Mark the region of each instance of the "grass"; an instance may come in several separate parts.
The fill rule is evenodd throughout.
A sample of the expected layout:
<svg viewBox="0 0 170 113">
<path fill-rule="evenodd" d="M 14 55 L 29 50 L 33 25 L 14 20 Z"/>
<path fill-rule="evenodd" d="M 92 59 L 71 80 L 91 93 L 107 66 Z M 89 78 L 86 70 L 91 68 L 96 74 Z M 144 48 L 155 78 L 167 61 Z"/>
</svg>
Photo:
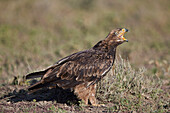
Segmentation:
<svg viewBox="0 0 170 113">
<path fill-rule="evenodd" d="M 123 57 L 116 61 L 115 70 L 107 76 L 98 85 L 97 96 L 101 103 L 109 103 L 106 109 L 98 109 L 106 111 L 130 111 L 161 112 L 166 112 L 169 106 L 168 101 L 169 95 L 170 75 L 169 77 L 170 69 L 170 26 L 169 22 L 170 14 L 170 6 L 169 8 L 170 1 L 166 0 L 159 0 L 152 2 L 148 2 L 147 0 L 139 1 L 134 0 L 128 1 L 124 0 L 120 1 L 118 0 L 110 1 L 94 0 L 78 1 L 74 0 L 70 1 L 62 0 L 64 1 L 31 0 L 27 1 L 21 0 L 14 1 L 10 0 L 0 0 L 0 80 L 1 96 L 6 95 L 19 87 L 24 86 L 26 84 L 23 80 L 23 76 L 29 72 L 30 72 L 42 69 L 54 63 L 63 57 L 75 52 L 90 48 L 97 42 L 105 37 L 111 29 L 119 27 L 124 27 L 128 28 L 130 32 L 125 35 L 129 42 L 118 47 L 117 54 Z M 29 108 L 31 103 L 26 102 L 21 110 L 26 109 L 26 112 L 37 110 L 36 108 Z M 10 104 L 11 109 L 16 108 L 22 103 L 17 103 L 15 104 Z M 90 112 L 90 108 L 85 108 L 82 105 L 83 112 Z M 46 107 L 56 111 L 59 108 L 53 109 L 51 103 Z M 73 105 L 73 108 L 68 108 L 69 110 L 80 109 L 80 108 Z M 49 110 L 40 108 L 42 107 L 37 107 L 38 110 L 47 111 Z M 60 107 L 60 111 L 68 109 L 64 107 Z"/>
<path fill-rule="evenodd" d="M 79 105 L 75 104 L 75 102 L 71 101 L 65 102 L 69 105 L 59 103 L 57 99 L 48 100 L 52 97 L 55 98 L 62 98 L 57 96 L 61 93 L 63 96 L 62 92 L 55 91 L 50 93 L 50 90 L 39 92 L 35 94 L 28 95 L 26 90 L 20 90 L 19 86 L 26 87 L 27 81 L 22 82 L 22 86 L 19 82 L 20 78 L 15 78 L 15 85 L 12 85 L 13 89 L 9 91 L 8 85 L 2 86 L 8 88 L 1 90 L 1 95 L 2 103 L 6 105 L 6 102 L 10 102 L 11 109 L 16 107 L 12 106 L 14 104 L 19 107 L 23 102 L 24 107 L 19 108 L 18 111 L 22 111 L 27 112 L 39 110 L 39 111 L 58 112 L 66 112 L 70 111 L 77 112 L 92 112 L 96 111 L 115 112 L 120 112 L 118 111 L 125 112 L 168 112 L 169 106 L 169 92 L 167 88 L 164 89 L 163 86 L 165 86 L 162 79 L 159 78 L 155 70 L 155 74 L 150 74 L 147 69 L 143 67 L 138 69 L 134 69 L 130 64 L 129 61 L 123 59 L 119 56 L 116 61 L 113 69 L 98 83 L 97 88 L 97 96 L 98 102 L 107 105 L 104 107 L 100 107 L 91 109 L 91 107 L 84 106 L 84 104 L 82 101 L 78 101 Z M 7 111 L 3 106 L 1 111 Z M 28 106 L 32 106 L 29 109 Z"/>
<path fill-rule="evenodd" d="M 147 112 L 151 112 L 160 111 L 167 112 L 165 111 L 167 110 L 162 107 L 168 105 L 168 101 L 164 100 L 160 98 L 160 94 L 163 92 L 161 88 L 162 86 L 162 82 L 159 77 L 153 74 L 154 75 L 147 74 L 147 72 L 146 68 L 140 68 L 136 70 L 132 68 L 129 62 L 124 60 L 120 57 L 120 60 L 116 60 L 115 67 L 115 68 L 112 73 L 112 71 L 98 84 L 97 97 L 105 103 L 109 102 L 114 103 L 113 107 L 108 108 L 110 109 L 114 112 L 119 111 L 126 111 Z"/>
</svg>

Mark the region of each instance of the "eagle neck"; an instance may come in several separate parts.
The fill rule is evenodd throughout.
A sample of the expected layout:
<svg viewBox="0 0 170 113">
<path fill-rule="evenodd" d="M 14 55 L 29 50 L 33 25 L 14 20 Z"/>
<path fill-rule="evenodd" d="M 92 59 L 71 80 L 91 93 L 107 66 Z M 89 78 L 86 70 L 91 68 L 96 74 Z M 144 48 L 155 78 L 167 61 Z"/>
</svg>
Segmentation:
<svg viewBox="0 0 170 113">
<path fill-rule="evenodd" d="M 112 56 L 113 60 L 113 64 L 114 62 L 114 60 L 116 55 L 116 51 L 117 45 L 109 45 L 107 41 L 103 40 L 99 41 L 93 48 L 94 50 L 99 51 L 106 54 L 108 56 Z"/>
<path fill-rule="evenodd" d="M 111 46 L 106 40 L 102 40 L 98 42 L 93 48 L 94 50 L 98 50 L 102 52 L 106 52 L 110 54 L 112 54 L 116 52 L 117 45 L 112 44 Z"/>
<path fill-rule="evenodd" d="M 114 48 L 111 50 L 110 50 L 109 54 L 111 55 L 113 59 L 113 64 L 115 59 L 116 53 L 116 47 Z"/>
</svg>

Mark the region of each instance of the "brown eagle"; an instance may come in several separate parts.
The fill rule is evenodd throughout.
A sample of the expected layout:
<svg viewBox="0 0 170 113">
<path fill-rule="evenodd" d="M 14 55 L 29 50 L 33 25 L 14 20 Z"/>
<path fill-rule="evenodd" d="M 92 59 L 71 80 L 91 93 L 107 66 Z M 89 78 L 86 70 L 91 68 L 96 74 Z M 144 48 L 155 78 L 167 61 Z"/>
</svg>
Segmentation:
<svg viewBox="0 0 170 113">
<path fill-rule="evenodd" d="M 69 89 L 67 88 L 73 89 L 78 98 L 83 100 L 87 106 L 88 104 L 88 100 L 93 106 L 97 106 L 100 105 L 96 103 L 95 92 L 96 94 L 96 83 L 102 79 L 109 71 L 112 67 L 114 63 L 116 51 L 117 46 L 123 43 L 124 42 L 128 42 L 128 40 L 124 38 L 124 34 L 129 30 L 125 28 L 118 28 L 111 31 L 104 40 L 99 41 L 95 46 L 87 50 L 78 52 L 70 55 L 60 60 L 54 64 L 55 65 L 50 66 L 44 70 L 38 72 L 34 72 L 27 75 L 26 74 L 26 79 L 29 79 L 41 77 L 41 80 L 38 82 L 29 87 L 28 88 L 29 91 L 35 91 L 44 87 L 48 87 L 56 85 L 58 85 L 58 87 L 62 87 L 64 89 Z"/>
</svg>

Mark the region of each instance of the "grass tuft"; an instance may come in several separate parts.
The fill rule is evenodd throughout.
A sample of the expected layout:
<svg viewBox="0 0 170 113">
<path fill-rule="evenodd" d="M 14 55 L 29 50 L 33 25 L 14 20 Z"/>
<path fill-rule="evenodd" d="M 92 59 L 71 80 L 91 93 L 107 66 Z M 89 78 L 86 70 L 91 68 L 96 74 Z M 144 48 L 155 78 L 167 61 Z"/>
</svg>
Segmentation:
<svg viewBox="0 0 170 113">
<path fill-rule="evenodd" d="M 102 81 L 98 83 L 97 96 L 97 98 L 105 103 L 109 102 L 114 103 L 113 107 L 109 108 L 110 109 L 114 111 L 121 110 L 129 111 L 148 112 L 154 112 L 155 110 L 159 110 L 163 111 L 166 110 L 162 107 L 160 107 L 164 104 L 161 102 L 161 98 L 159 98 L 159 94 L 160 94 L 162 90 L 161 89 L 162 83 L 160 79 L 155 75 L 148 75 L 147 72 L 146 68 L 142 67 L 137 70 L 133 69 L 129 62 L 124 60 L 120 57 L 116 61 L 114 66 L 115 68 L 107 74 Z"/>
</svg>

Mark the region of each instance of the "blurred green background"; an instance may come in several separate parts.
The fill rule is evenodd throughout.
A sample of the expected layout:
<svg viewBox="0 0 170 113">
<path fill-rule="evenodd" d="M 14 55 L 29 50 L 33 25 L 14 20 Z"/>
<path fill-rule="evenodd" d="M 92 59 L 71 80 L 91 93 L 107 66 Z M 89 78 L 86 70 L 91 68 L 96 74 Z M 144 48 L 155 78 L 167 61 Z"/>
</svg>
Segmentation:
<svg viewBox="0 0 170 113">
<path fill-rule="evenodd" d="M 115 28 L 125 27 L 131 30 L 125 36 L 130 42 L 125 43 L 118 47 L 118 51 L 117 55 L 121 55 L 124 59 L 128 59 L 135 68 L 144 66 L 153 73 L 158 74 L 164 78 L 169 77 L 170 47 L 170 0 L 137 0 L 85 0 L 0 0 L 0 83 L 9 83 L 11 78 L 14 76 L 22 76 L 26 73 L 44 68 L 59 60 L 59 59 L 72 53 L 90 48 L 100 40 L 105 38 L 110 31 Z"/>
</svg>

